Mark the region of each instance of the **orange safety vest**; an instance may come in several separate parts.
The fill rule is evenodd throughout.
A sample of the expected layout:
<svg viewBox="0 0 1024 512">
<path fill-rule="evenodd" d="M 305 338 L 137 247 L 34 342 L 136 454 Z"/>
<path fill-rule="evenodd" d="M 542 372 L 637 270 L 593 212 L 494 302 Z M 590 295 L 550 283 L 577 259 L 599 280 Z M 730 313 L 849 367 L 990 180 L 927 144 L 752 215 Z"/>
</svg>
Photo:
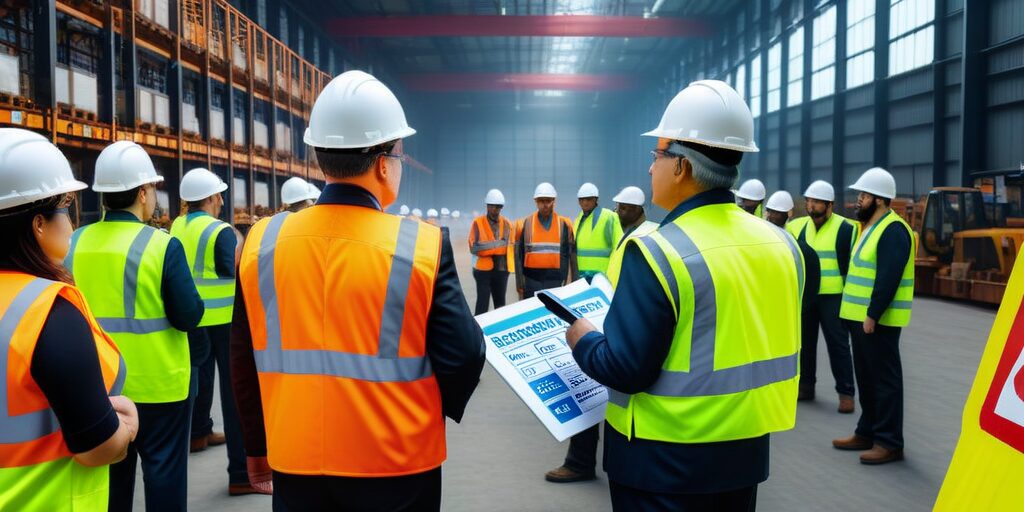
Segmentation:
<svg viewBox="0 0 1024 512">
<path fill-rule="evenodd" d="M 567 227 L 571 236 L 573 232 L 571 222 L 566 218 L 560 216 L 553 212 L 549 230 L 545 229 L 539 220 L 539 215 L 535 212 L 523 220 L 522 233 L 524 248 L 524 267 L 535 269 L 560 269 L 561 238 L 562 226 Z"/>
<path fill-rule="evenodd" d="M 89 309 L 80 291 L 72 285 L 40 278 L 20 272 L 2 271 L 0 275 L 0 368 L 6 373 L 0 381 L 6 385 L 0 391 L 0 468 L 13 468 L 41 464 L 72 456 L 66 445 L 59 425 L 46 397 L 31 376 L 31 362 L 36 343 L 57 296 L 62 297 L 77 307 L 86 319 L 92 331 L 105 387 L 111 395 L 120 395 L 126 375 L 124 362 L 115 343 L 101 328 Z M 36 475 L 45 479 L 47 475 Z"/>
<path fill-rule="evenodd" d="M 343 205 L 320 205 L 295 213 L 281 213 L 254 224 L 242 251 L 240 277 L 252 338 L 264 414 L 269 464 L 275 470 L 288 474 L 364 477 L 386 477 L 420 473 L 439 467 L 446 458 L 445 427 L 439 388 L 426 353 L 426 327 L 440 260 L 441 232 L 437 227 L 359 206 Z"/>
<path fill-rule="evenodd" d="M 475 268 L 481 271 L 490 271 L 495 268 L 493 257 L 507 257 L 508 247 L 511 237 L 511 223 L 505 218 L 499 215 L 499 238 L 495 239 L 488 217 L 484 215 L 473 220 L 475 229 L 471 229 L 469 241 L 471 250 L 477 249 Z"/>
</svg>

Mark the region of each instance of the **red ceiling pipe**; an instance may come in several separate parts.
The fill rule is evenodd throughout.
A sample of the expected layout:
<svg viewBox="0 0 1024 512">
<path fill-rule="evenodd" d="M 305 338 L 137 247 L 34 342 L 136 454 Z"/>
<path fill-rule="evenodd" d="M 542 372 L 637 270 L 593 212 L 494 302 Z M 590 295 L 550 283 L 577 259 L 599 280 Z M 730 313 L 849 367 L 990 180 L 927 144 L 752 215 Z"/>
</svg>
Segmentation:
<svg viewBox="0 0 1024 512">
<path fill-rule="evenodd" d="M 482 37 L 497 36 L 628 37 L 655 37 L 668 38 L 691 37 L 709 37 L 712 33 L 711 24 L 699 19 L 689 18 L 647 18 L 628 16 L 560 15 L 524 16 L 470 15 L 450 15 L 446 16 L 410 16 L 337 18 L 328 22 L 329 30 L 333 36 L 341 38 L 370 37 L 374 38 L 397 37 Z"/>
</svg>

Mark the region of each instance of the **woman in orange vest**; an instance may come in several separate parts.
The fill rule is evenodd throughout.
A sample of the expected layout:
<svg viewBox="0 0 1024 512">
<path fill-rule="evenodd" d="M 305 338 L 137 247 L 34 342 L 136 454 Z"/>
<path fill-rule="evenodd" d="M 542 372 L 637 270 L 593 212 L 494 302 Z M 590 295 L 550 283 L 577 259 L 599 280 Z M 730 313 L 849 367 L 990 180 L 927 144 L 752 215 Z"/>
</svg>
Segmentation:
<svg viewBox="0 0 1024 512">
<path fill-rule="evenodd" d="M 71 283 L 71 275 L 61 264 L 68 251 L 73 227 L 67 212 L 76 191 L 87 187 L 75 179 L 67 160 L 56 147 L 39 134 L 15 128 L 0 128 L 0 205 L 0 298 L 0 383 L 7 383 L 0 390 L 0 510 L 39 511 L 107 510 L 108 465 L 122 459 L 139 426 L 134 403 L 119 394 L 124 381 L 125 369 L 117 347 L 98 325 L 80 292 Z"/>
<path fill-rule="evenodd" d="M 475 316 L 487 312 L 492 296 L 495 309 L 505 306 L 509 272 L 508 251 L 512 238 L 512 223 L 500 214 L 505 202 L 503 194 L 497 189 L 492 189 L 487 194 L 485 199 L 487 214 L 475 219 L 471 227 L 469 238 L 470 251 L 475 257 L 473 273 L 476 284 L 477 297 L 475 311 Z"/>
<path fill-rule="evenodd" d="M 578 272 L 574 234 L 571 221 L 567 218 L 559 216 L 554 210 L 557 193 L 552 184 L 544 182 L 536 187 L 534 194 L 537 211 L 519 222 L 515 239 L 516 275 L 517 289 L 520 299 L 532 297 L 537 291 L 558 287 L 578 279 Z"/>
</svg>

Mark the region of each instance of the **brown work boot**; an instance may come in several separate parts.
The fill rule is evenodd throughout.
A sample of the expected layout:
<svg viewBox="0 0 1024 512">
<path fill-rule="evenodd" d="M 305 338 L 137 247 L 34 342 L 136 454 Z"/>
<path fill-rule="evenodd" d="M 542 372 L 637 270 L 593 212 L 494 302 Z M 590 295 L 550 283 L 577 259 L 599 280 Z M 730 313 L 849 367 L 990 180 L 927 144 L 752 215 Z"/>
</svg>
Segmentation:
<svg viewBox="0 0 1024 512">
<path fill-rule="evenodd" d="M 594 472 L 586 473 L 579 472 L 565 466 L 561 466 L 550 471 L 545 474 L 545 479 L 550 482 L 557 483 L 566 483 L 593 480 L 597 478 Z"/>
<path fill-rule="evenodd" d="M 190 453 L 194 453 L 204 451 L 208 446 L 209 442 L 208 437 L 192 438 L 190 444 Z"/>
<path fill-rule="evenodd" d="M 869 450 L 874 445 L 870 439 L 855 434 L 847 438 L 835 439 L 831 442 L 836 449 L 844 450 L 855 451 Z"/>
<path fill-rule="evenodd" d="M 797 401 L 813 401 L 815 398 L 815 391 L 813 387 L 808 388 L 800 388 L 798 392 L 798 396 Z"/>
<path fill-rule="evenodd" d="M 222 445 L 226 443 L 226 437 L 224 433 L 218 432 L 213 432 L 206 437 L 209 446 L 217 446 Z"/>
<path fill-rule="evenodd" d="M 240 483 L 238 484 L 229 484 L 228 489 L 228 494 L 231 496 L 237 496 L 253 494 L 264 494 L 249 483 Z"/>
<path fill-rule="evenodd" d="M 902 449 L 889 449 L 879 444 L 875 443 L 870 450 L 861 453 L 860 458 L 860 463 L 868 465 L 878 465 L 900 460 L 904 458 Z"/>
<path fill-rule="evenodd" d="M 855 405 L 853 397 L 849 395 L 840 394 L 839 399 L 838 412 L 844 414 L 852 414 L 855 410 Z"/>
</svg>

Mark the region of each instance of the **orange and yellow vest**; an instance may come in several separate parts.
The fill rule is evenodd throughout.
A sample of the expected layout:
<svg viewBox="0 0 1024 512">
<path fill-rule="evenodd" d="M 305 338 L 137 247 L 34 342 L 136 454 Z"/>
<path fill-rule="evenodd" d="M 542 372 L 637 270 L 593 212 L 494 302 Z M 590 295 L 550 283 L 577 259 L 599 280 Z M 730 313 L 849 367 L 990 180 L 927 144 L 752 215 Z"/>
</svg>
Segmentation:
<svg viewBox="0 0 1024 512">
<path fill-rule="evenodd" d="M 539 219 L 539 215 L 535 212 L 522 221 L 522 234 L 524 246 L 524 267 L 535 269 L 560 269 L 561 235 L 563 226 L 567 227 L 571 237 L 573 233 L 571 222 L 566 218 L 560 216 L 553 212 L 549 228 L 545 229 Z"/>
<path fill-rule="evenodd" d="M 499 237 L 495 239 L 490 223 L 485 214 L 475 219 L 470 234 L 469 243 L 471 251 L 476 258 L 474 269 L 482 271 L 491 271 L 495 268 L 494 257 L 508 258 L 508 249 L 512 236 L 512 225 L 506 218 L 499 216 Z"/>
<path fill-rule="evenodd" d="M 239 277 L 249 321 L 263 407 L 269 463 L 274 470 L 288 474 L 363 477 L 386 477 L 420 473 L 439 467 L 446 458 L 445 429 L 439 388 L 426 353 L 426 326 L 440 261 L 441 231 L 437 227 L 354 205 L 320 205 L 295 213 L 281 213 L 254 224 L 242 251 Z"/>
</svg>

